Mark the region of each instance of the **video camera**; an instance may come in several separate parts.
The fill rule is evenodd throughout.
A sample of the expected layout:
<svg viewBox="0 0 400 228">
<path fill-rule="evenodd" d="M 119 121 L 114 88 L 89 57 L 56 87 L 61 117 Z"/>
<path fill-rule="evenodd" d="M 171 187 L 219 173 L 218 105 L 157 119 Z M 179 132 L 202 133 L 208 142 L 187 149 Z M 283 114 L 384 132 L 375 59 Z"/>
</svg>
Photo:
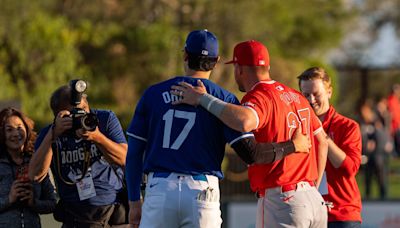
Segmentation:
<svg viewBox="0 0 400 228">
<path fill-rule="evenodd" d="M 73 122 L 71 131 L 72 130 L 74 132 L 79 129 L 83 129 L 87 131 L 94 131 L 98 125 L 98 119 L 95 113 L 87 112 L 83 109 L 77 107 L 81 102 L 82 96 L 87 87 L 87 83 L 84 81 L 79 79 L 75 79 L 70 81 L 69 84 L 71 87 L 71 98 L 70 102 L 73 107 L 73 108 L 70 112 L 69 118 L 70 117 L 71 117 Z"/>
</svg>

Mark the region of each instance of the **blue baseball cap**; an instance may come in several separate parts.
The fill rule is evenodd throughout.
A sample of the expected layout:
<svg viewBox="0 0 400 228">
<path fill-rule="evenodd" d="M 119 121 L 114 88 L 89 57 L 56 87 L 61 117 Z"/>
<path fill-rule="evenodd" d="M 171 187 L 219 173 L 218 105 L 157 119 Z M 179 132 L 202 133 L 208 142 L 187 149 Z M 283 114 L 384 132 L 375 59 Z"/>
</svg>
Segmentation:
<svg viewBox="0 0 400 228">
<path fill-rule="evenodd" d="M 197 30 L 190 32 L 188 36 L 187 37 L 185 45 L 185 49 L 188 53 L 205 56 L 214 57 L 218 57 L 218 41 L 215 35 L 207 30 L 205 29 L 203 30 Z"/>
</svg>

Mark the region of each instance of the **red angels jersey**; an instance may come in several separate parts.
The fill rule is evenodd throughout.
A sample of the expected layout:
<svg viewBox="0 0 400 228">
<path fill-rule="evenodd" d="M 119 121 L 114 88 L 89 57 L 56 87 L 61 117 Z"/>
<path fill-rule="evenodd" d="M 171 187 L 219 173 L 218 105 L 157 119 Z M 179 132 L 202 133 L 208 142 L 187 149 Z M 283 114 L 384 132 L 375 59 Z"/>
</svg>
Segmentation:
<svg viewBox="0 0 400 228">
<path fill-rule="evenodd" d="M 391 114 L 391 133 L 394 135 L 397 129 L 400 128 L 400 103 L 399 99 L 394 95 L 392 94 L 387 97 L 388 108 Z"/>
<path fill-rule="evenodd" d="M 244 96 L 241 102 L 244 106 L 253 110 L 258 118 L 258 123 L 257 127 L 253 132 L 258 142 L 275 142 L 286 141 L 290 139 L 297 128 L 301 127 L 302 132 L 315 135 L 321 131 L 322 127 L 321 123 L 306 99 L 301 93 L 276 81 L 270 80 L 268 81 L 260 81 Z M 289 184 L 293 184 L 302 181 L 314 181 L 318 178 L 316 150 L 315 149 L 314 137 L 310 137 L 312 142 L 312 147 L 310 153 L 294 153 L 287 156 L 282 159 L 271 164 L 258 164 L 250 165 L 248 171 L 251 189 L 256 192 L 263 192 L 266 188 L 270 188 Z"/>
</svg>

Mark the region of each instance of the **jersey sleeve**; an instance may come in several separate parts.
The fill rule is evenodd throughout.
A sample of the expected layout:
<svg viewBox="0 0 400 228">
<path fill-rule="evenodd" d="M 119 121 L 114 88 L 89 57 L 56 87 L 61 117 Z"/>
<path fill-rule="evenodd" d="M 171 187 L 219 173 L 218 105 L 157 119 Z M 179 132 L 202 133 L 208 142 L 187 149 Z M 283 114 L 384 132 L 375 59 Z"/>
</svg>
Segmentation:
<svg viewBox="0 0 400 228">
<path fill-rule="evenodd" d="M 140 199 L 140 188 L 142 180 L 143 170 L 143 153 L 146 147 L 146 143 L 139 139 L 132 137 L 128 136 L 128 148 L 126 160 L 125 175 L 127 185 L 128 193 L 128 197 L 130 201 L 136 201 Z"/>
<path fill-rule="evenodd" d="M 268 120 L 270 115 L 270 111 L 271 107 L 270 108 L 270 103 L 265 100 L 268 100 L 268 97 L 264 96 L 259 92 L 253 91 L 251 91 L 244 96 L 241 102 L 243 106 L 248 108 L 253 111 L 257 119 L 257 127 L 254 129 L 256 130 L 261 127 L 262 127 L 266 124 Z"/>
<path fill-rule="evenodd" d="M 117 117 L 114 112 L 110 111 L 110 112 L 107 124 L 107 134 L 108 138 L 117 143 L 127 143 L 123 130 L 119 121 Z"/>
<path fill-rule="evenodd" d="M 148 126 L 148 117 L 146 109 L 146 107 L 145 96 L 146 92 L 139 101 L 137 105 L 131 122 L 127 130 L 127 135 L 134 138 L 138 139 L 142 141 L 147 142 Z"/>
<path fill-rule="evenodd" d="M 126 160 L 126 168 L 125 172 L 128 190 L 128 197 L 130 201 L 135 201 L 140 199 L 140 185 L 142 180 L 143 170 L 143 158 L 145 149 L 147 144 L 148 122 L 148 112 L 146 109 L 146 92 L 141 98 L 138 103 L 131 122 L 127 130 L 128 140 L 128 148 Z"/>
<path fill-rule="evenodd" d="M 348 126 L 348 130 L 342 132 L 345 134 L 341 136 L 341 145 L 337 145 L 346 153 L 346 157 L 339 168 L 340 172 L 347 176 L 352 176 L 356 175 L 359 169 L 361 162 L 361 134 L 360 129 L 357 123 L 353 122 Z"/>
</svg>

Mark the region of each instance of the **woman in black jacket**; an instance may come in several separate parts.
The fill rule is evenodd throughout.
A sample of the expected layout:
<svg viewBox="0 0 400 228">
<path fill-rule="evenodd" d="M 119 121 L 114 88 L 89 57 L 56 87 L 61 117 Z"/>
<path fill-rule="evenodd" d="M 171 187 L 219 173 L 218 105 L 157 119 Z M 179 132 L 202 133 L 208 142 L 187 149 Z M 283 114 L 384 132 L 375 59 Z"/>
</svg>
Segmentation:
<svg viewBox="0 0 400 228">
<path fill-rule="evenodd" d="M 28 177 L 28 166 L 33 150 L 34 142 L 36 138 L 36 134 L 33 130 L 34 122 L 19 111 L 13 108 L 5 108 L 0 113 L 0 228 L 22 227 L 29 228 L 40 228 L 41 226 L 39 214 L 51 213 L 55 209 L 56 199 L 53 186 L 48 177 L 42 183 L 32 183 Z"/>
</svg>

